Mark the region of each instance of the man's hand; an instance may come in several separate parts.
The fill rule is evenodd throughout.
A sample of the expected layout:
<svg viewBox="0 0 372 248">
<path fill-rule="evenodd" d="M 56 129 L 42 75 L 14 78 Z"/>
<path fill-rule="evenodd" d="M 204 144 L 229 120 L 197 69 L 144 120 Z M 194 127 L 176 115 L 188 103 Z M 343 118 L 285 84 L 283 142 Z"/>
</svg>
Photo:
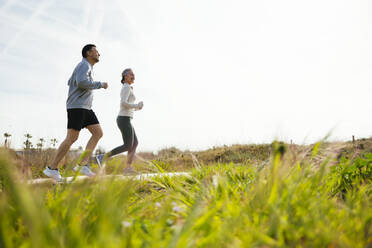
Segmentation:
<svg viewBox="0 0 372 248">
<path fill-rule="evenodd" d="M 106 89 L 108 88 L 108 83 L 107 82 L 103 82 L 103 88 Z"/>
<path fill-rule="evenodd" d="M 138 109 L 140 109 L 140 111 L 143 107 L 144 106 L 143 101 L 140 101 L 138 104 Z"/>
</svg>

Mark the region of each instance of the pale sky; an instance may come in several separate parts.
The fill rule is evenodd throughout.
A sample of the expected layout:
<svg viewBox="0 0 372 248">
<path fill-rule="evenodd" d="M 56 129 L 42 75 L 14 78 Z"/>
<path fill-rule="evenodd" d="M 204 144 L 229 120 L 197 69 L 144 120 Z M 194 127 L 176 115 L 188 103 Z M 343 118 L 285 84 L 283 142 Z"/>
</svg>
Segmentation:
<svg viewBox="0 0 372 248">
<path fill-rule="evenodd" d="M 93 107 L 105 134 L 99 145 L 108 151 L 123 142 L 115 121 L 119 108 L 122 69 L 131 67 L 136 75 L 134 89 L 137 99 L 144 102 L 144 109 L 135 113 L 133 122 L 139 141 L 139 151 L 154 151 L 167 147 L 196 150 L 214 146 L 270 142 L 276 138 L 289 142 L 304 143 L 317 141 L 331 131 L 333 140 L 349 140 L 353 134 L 358 138 L 371 137 L 372 133 L 372 59 L 372 2 L 365 0 L 314 0 L 310 1 L 290 0 L 229 1 L 215 0 L 104 1 L 72 0 L 59 1 L 47 0 L 0 0 L 0 128 L 1 136 L 0 143 L 4 143 L 3 132 L 12 133 L 12 147 L 20 148 L 26 132 L 32 134 L 34 144 L 39 138 L 63 140 L 66 134 L 67 117 L 65 104 L 68 90 L 67 81 L 76 65 L 81 61 L 81 48 L 88 43 L 95 43 L 101 55 L 100 60 L 94 67 L 94 80 L 109 82 L 109 89 L 95 91 Z M 85 146 L 90 134 L 84 129 L 74 147 Z"/>
</svg>

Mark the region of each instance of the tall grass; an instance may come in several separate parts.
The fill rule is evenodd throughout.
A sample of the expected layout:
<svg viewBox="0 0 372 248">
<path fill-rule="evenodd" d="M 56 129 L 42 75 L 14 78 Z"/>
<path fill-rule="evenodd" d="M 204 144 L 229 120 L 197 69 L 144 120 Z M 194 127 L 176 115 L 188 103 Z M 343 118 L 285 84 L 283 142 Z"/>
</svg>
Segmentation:
<svg viewBox="0 0 372 248">
<path fill-rule="evenodd" d="M 372 245 L 372 155 L 370 154 L 356 161 L 343 160 L 338 164 L 331 166 L 326 162 L 320 165 L 313 163 L 311 158 L 299 161 L 282 158 L 280 154 L 275 154 L 265 166 L 259 167 L 229 163 L 217 163 L 192 170 L 191 176 L 151 178 L 143 181 L 127 180 L 101 179 L 50 186 L 31 186 L 22 181 L 13 168 L 14 163 L 9 157 L 6 151 L 0 150 L 0 176 L 3 190 L 0 194 L 0 247 L 367 247 Z"/>
</svg>

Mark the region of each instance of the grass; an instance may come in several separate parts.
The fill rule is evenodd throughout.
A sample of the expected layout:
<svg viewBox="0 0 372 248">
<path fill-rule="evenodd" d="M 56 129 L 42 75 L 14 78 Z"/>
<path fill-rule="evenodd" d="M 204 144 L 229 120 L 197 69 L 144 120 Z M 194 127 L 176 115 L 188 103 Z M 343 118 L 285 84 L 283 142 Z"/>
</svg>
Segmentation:
<svg viewBox="0 0 372 248">
<path fill-rule="evenodd" d="M 189 169 L 192 175 L 188 177 L 183 176 L 175 178 L 161 177 L 141 181 L 127 180 L 103 180 L 97 179 L 69 184 L 59 184 L 52 186 L 32 186 L 22 182 L 19 170 L 14 169 L 16 162 L 6 150 L 0 150 L 0 180 L 1 184 L 0 203 L 0 247 L 372 247 L 372 153 L 361 154 L 357 157 L 336 158 L 335 160 L 319 159 L 320 155 L 326 153 L 321 143 L 305 148 L 290 148 L 281 150 L 281 146 L 274 145 L 275 150 L 262 157 L 248 157 L 244 151 L 222 152 L 224 148 L 214 149 L 215 154 L 223 153 L 225 157 L 238 158 L 243 160 L 211 160 L 201 161 L 201 169 Z M 114 160 L 107 166 L 113 170 L 121 166 L 119 161 Z M 162 161 L 161 166 L 170 170 L 175 168 Z M 198 159 L 203 155 L 199 152 Z"/>
</svg>

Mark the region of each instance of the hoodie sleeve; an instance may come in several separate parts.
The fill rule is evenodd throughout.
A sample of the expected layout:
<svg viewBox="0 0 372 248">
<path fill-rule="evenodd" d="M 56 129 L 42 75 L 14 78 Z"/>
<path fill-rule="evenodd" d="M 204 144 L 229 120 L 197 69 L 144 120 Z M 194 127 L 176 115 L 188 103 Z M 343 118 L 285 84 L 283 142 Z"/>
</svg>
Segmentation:
<svg viewBox="0 0 372 248">
<path fill-rule="evenodd" d="M 96 89 L 103 88 L 103 83 L 95 81 L 92 81 L 90 75 L 91 71 L 89 67 L 86 63 L 82 63 L 78 68 L 76 72 L 76 82 L 78 87 L 84 89 Z"/>
</svg>

